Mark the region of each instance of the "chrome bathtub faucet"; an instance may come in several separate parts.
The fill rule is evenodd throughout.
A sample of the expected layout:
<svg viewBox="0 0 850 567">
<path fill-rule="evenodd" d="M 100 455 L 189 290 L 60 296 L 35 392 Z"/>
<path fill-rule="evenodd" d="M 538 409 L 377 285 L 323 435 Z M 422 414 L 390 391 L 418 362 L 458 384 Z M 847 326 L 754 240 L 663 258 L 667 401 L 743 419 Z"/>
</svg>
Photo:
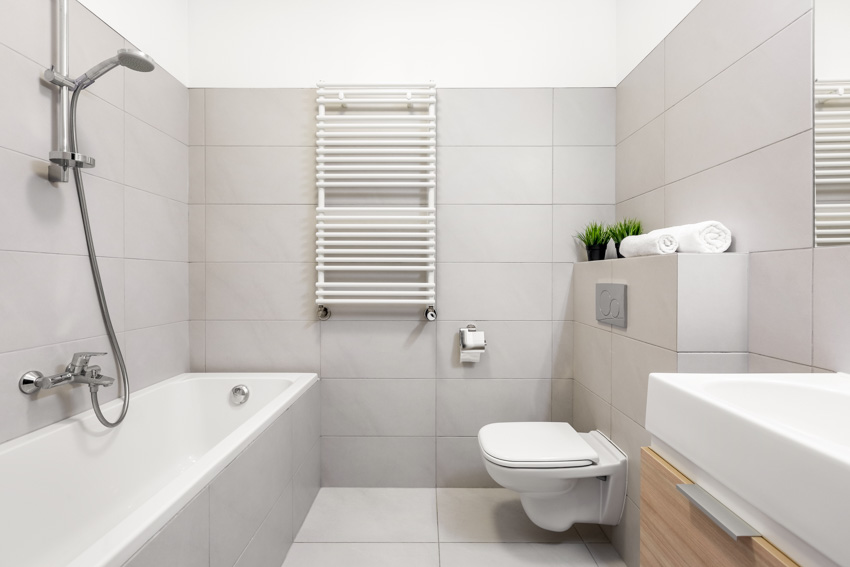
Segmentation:
<svg viewBox="0 0 850 567">
<path fill-rule="evenodd" d="M 32 370 L 25 373 L 19 380 L 19 389 L 26 394 L 32 394 L 40 390 L 50 389 L 66 383 L 83 383 L 88 384 L 92 392 L 96 392 L 100 386 L 107 387 L 113 384 L 115 379 L 101 374 L 101 367 L 97 365 L 89 365 L 90 359 L 95 356 L 103 356 L 107 354 L 103 352 L 79 352 L 74 354 L 72 360 L 63 373 L 45 377 L 41 372 Z"/>
</svg>

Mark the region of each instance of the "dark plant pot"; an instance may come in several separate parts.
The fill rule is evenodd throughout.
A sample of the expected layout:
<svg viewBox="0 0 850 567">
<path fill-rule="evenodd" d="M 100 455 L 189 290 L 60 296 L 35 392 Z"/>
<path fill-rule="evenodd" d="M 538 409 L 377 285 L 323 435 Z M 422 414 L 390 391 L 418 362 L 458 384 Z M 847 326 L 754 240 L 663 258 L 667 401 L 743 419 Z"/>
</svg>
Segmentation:
<svg viewBox="0 0 850 567">
<path fill-rule="evenodd" d="M 587 245 L 586 248 L 588 261 L 604 260 L 607 248 L 607 244 L 598 244 L 596 245 Z"/>
<path fill-rule="evenodd" d="M 624 256 L 620 253 L 619 248 L 620 250 L 620 242 L 616 242 L 615 245 L 616 252 L 617 258 L 624 258 Z"/>
</svg>

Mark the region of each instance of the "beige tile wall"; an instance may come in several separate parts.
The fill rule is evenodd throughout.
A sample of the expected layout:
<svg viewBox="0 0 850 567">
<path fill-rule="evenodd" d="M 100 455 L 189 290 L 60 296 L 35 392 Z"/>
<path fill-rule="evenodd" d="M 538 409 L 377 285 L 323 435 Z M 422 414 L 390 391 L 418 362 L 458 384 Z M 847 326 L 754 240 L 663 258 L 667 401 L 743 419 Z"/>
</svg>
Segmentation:
<svg viewBox="0 0 850 567">
<path fill-rule="evenodd" d="M 213 89 L 191 91 L 190 168 L 190 306 L 193 368 L 209 370 L 302 370 L 319 372 L 323 380 L 323 483 L 346 486 L 493 486 L 480 459 L 476 436 L 479 427 L 492 421 L 567 419 L 572 417 L 573 306 L 570 292 L 573 266 L 584 254 L 571 237 L 586 221 L 614 219 L 614 89 L 440 89 L 438 95 L 438 322 L 425 323 L 419 310 L 334 309 L 332 320 L 318 323 L 315 312 L 314 215 L 315 201 L 314 90 Z M 489 352 L 476 365 L 458 363 L 457 330 L 471 322 L 487 333 Z"/>
<path fill-rule="evenodd" d="M 16 384 L 20 375 L 33 368 L 48 374 L 62 370 L 75 351 L 109 351 L 90 273 L 74 183 L 52 184 L 47 180 L 47 154 L 53 147 L 54 90 L 39 79 L 44 69 L 51 65 L 51 2 L 11 2 L 0 26 L 0 63 L 9 84 L 0 94 L 0 175 L 3 179 L 4 203 L 0 228 L 0 371 L 5 377 L 0 402 L 0 443 L 90 408 L 88 388 L 77 386 L 62 387 L 30 397 L 19 393 Z M 79 104 L 79 149 L 97 160 L 96 167 L 83 173 L 96 248 L 112 318 L 122 344 L 133 391 L 189 369 L 188 294 L 188 89 L 163 70 L 138 74 L 118 67 L 82 94 Z M 73 77 L 130 44 L 74 0 L 70 6 L 70 64 Z M 117 376 L 112 356 L 98 360 L 107 375 Z M 102 402 L 115 398 L 117 387 L 100 391 Z"/>
</svg>

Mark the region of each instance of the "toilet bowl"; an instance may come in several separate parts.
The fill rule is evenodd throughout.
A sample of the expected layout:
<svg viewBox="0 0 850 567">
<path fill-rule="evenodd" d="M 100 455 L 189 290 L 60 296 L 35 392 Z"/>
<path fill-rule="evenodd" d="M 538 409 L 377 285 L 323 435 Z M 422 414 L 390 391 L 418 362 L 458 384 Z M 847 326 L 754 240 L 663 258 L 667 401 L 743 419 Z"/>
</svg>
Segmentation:
<svg viewBox="0 0 850 567">
<path fill-rule="evenodd" d="M 541 528 L 553 531 L 565 531 L 576 523 L 589 523 L 615 525 L 619 523 L 625 503 L 628 459 L 626 455 L 601 432 L 577 433 L 569 423 L 555 422 L 492 423 L 483 427 L 478 434 L 479 446 L 488 473 L 500 485 L 519 493 L 523 508 L 530 519 Z"/>
</svg>

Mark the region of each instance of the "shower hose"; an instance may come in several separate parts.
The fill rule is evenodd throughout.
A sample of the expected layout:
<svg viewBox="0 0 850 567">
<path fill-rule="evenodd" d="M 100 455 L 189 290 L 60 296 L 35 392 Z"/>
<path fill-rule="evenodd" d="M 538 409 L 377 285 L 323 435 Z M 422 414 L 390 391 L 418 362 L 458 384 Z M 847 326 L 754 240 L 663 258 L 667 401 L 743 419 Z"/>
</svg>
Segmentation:
<svg viewBox="0 0 850 567">
<path fill-rule="evenodd" d="M 115 421 L 111 422 L 103 415 L 98 399 L 98 386 L 90 386 L 92 407 L 100 423 L 109 428 L 115 427 L 122 422 L 126 415 L 129 407 L 130 392 L 128 376 L 122 352 L 117 339 L 109 312 L 106 298 L 104 292 L 91 230 L 87 207 L 82 173 L 80 168 L 72 167 L 74 176 L 80 207 L 90 264 L 102 317 L 121 378 L 121 387 L 123 391 L 123 403 L 120 415 Z M 71 152 L 77 153 L 77 130 L 76 125 L 77 103 L 81 93 L 87 85 L 81 85 L 74 90 L 71 98 L 69 126 L 70 134 L 70 148 Z"/>
</svg>

